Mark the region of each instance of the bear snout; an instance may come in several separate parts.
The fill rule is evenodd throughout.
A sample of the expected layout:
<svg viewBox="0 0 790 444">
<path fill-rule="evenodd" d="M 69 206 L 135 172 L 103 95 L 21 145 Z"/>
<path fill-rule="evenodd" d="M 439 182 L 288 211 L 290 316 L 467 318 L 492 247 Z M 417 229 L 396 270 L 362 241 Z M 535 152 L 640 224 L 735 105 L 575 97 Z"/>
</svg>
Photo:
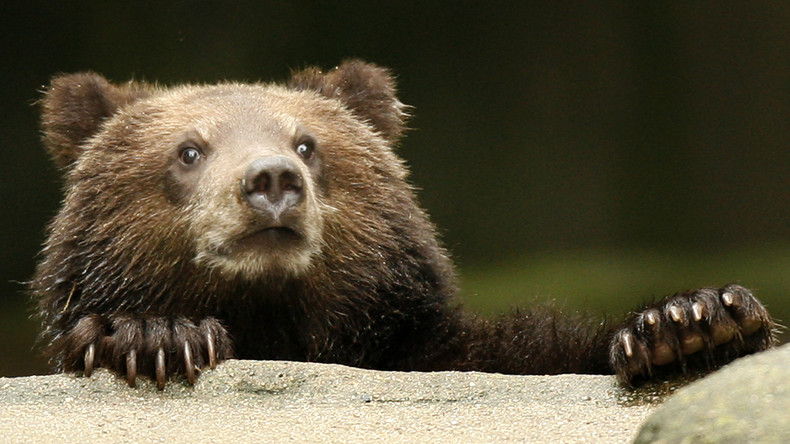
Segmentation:
<svg viewBox="0 0 790 444">
<path fill-rule="evenodd" d="M 257 159 L 250 163 L 241 180 L 241 190 L 245 199 L 252 209 L 262 214 L 266 219 L 270 219 L 273 226 L 281 224 L 281 216 L 290 209 L 300 206 L 304 199 L 304 181 L 303 177 L 294 161 L 284 156 L 270 156 Z"/>
</svg>

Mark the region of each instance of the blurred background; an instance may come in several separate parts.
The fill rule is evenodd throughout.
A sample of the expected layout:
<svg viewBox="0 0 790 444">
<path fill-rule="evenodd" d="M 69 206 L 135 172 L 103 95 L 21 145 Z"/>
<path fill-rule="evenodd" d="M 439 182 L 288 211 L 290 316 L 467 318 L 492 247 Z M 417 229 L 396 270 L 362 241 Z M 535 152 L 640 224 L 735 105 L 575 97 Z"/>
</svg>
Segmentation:
<svg viewBox="0 0 790 444">
<path fill-rule="evenodd" d="M 210 2 L 52 2 L 11 0 L 0 4 L 2 68 L 0 218 L 0 377 L 47 372 L 33 345 L 38 328 L 23 282 L 31 277 L 47 222 L 57 211 L 62 183 L 40 145 L 36 101 L 53 73 L 93 69 L 118 82 L 133 78 L 163 83 L 285 80 L 291 70 L 314 64 L 329 69 L 345 58 L 356 57 L 390 67 L 398 76 L 401 100 L 415 107 L 412 128 L 398 150 L 412 168 L 412 179 L 462 271 L 465 304 L 487 315 L 520 304 L 553 298 L 568 308 L 618 316 L 648 300 L 689 288 L 738 282 L 753 288 L 779 319 L 790 320 L 790 176 L 790 2 L 634 2 L 621 8 L 598 2 L 424 2 L 274 2 L 262 1 Z"/>
</svg>

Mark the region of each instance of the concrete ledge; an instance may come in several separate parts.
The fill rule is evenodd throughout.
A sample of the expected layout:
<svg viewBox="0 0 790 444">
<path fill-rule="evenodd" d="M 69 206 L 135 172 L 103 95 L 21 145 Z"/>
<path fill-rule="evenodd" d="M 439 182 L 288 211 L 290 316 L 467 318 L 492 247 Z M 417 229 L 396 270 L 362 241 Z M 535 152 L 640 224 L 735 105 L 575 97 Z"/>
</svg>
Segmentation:
<svg viewBox="0 0 790 444">
<path fill-rule="evenodd" d="M 0 441 L 5 442 L 126 442 L 130 441 L 195 442 L 455 442 L 627 442 L 633 439 L 640 424 L 654 406 L 628 402 L 628 392 L 618 387 L 613 377 L 580 375 L 524 376 L 458 372 L 412 373 L 371 371 L 336 365 L 285 362 L 227 361 L 214 370 L 205 372 L 194 387 L 175 381 L 160 393 L 149 380 L 141 380 L 133 390 L 113 374 L 99 369 L 91 379 L 66 375 L 0 378 Z"/>
</svg>

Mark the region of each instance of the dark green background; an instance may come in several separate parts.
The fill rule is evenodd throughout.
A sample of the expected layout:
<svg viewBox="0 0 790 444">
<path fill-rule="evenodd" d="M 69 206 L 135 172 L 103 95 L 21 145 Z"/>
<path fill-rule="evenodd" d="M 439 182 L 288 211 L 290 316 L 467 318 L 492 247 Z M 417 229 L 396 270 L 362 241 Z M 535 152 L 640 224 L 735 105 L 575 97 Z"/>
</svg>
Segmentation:
<svg viewBox="0 0 790 444">
<path fill-rule="evenodd" d="M 538 297 L 554 296 L 571 308 L 618 313 L 644 300 L 685 288 L 736 281 L 754 287 L 780 318 L 789 319 L 790 193 L 788 134 L 790 117 L 790 2 L 633 2 L 616 6 L 602 2 L 426 2 L 425 6 L 402 2 L 203 2 L 129 2 L 101 5 L 97 2 L 8 2 L 0 5 L 2 105 L 0 279 L 0 376 L 45 371 L 31 350 L 36 329 L 21 283 L 30 277 L 47 221 L 57 209 L 61 184 L 40 145 L 35 101 L 53 73 L 91 69 L 120 82 L 134 77 L 163 83 L 285 79 L 290 70 L 314 64 L 328 68 L 351 56 L 391 67 L 399 78 L 401 100 L 416 107 L 413 128 L 399 150 L 413 168 L 412 181 L 421 188 L 420 196 L 464 271 L 467 303 L 477 310 L 491 312 Z"/>
</svg>

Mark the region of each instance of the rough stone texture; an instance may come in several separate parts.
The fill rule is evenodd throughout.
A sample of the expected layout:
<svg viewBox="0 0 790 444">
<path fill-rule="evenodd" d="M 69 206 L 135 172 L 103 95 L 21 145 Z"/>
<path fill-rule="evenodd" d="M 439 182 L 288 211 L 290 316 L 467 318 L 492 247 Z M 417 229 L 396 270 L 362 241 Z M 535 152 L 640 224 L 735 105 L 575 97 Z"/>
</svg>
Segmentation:
<svg viewBox="0 0 790 444">
<path fill-rule="evenodd" d="M 277 362 L 227 361 L 214 370 L 205 372 L 194 387 L 176 381 L 159 393 L 150 381 L 140 380 L 134 390 L 110 373 L 99 369 L 91 379 L 66 375 L 0 378 L 0 442 L 153 442 L 305 442 L 540 442 L 619 443 L 631 441 L 644 417 L 654 408 L 650 403 L 631 402 L 629 393 L 616 385 L 614 377 L 579 375 L 541 376 L 510 376 L 495 374 L 451 372 L 417 373 L 368 371 L 336 365 Z"/>
<path fill-rule="evenodd" d="M 701 443 L 738 442 L 785 443 L 790 442 L 790 362 L 790 343 L 777 349 L 743 358 L 713 374 L 692 384 L 680 391 L 652 414 L 642 428 L 636 443 Z"/>
</svg>

